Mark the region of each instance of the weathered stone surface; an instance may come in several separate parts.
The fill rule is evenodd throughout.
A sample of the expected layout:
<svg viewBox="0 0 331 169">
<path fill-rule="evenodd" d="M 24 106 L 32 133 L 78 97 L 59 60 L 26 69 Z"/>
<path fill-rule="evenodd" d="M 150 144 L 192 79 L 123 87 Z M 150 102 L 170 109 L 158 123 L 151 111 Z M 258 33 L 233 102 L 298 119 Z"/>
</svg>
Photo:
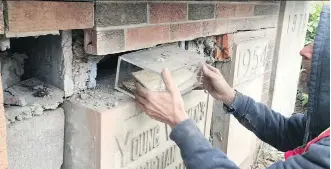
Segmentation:
<svg viewBox="0 0 331 169">
<path fill-rule="evenodd" d="M 152 119 L 143 113 L 139 109 L 135 104 L 134 100 L 127 98 L 120 101 L 117 107 L 110 109 L 106 109 L 93 110 L 86 107 L 82 103 L 71 101 L 66 101 L 63 105 L 66 115 L 65 148 L 63 169 L 78 168 L 100 169 L 111 168 L 137 168 L 144 167 L 154 162 L 157 158 L 161 159 L 157 164 L 172 167 L 182 165 L 182 161 L 180 156 L 179 149 L 168 137 L 172 129 L 168 126 Z M 208 139 L 209 136 L 209 130 L 211 119 L 212 98 L 202 91 L 194 91 L 184 96 L 185 107 L 191 118 L 195 120 L 198 126 Z M 169 162 L 163 163 L 168 158 L 170 158 Z M 145 143 L 142 139 L 146 139 Z"/>
<path fill-rule="evenodd" d="M 57 88 L 52 85 L 46 84 L 43 82 L 34 78 L 33 78 L 26 80 L 19 83 L 10 88 L 7 88 L 4 92 L 4 104 L 9 105 L 14 105 L 23 107 L 26 106 L 39 105 L 45 110 L 54 109 L 58 107 L 63 101 L 64 94 L 63 91 Z"/>
<path fill-rule="evenodd" d="M 9 165 L 9 169 L 60 169 L 63 161 L 63 151 L 64 129 L 64 114 L 63 109 L 57 107 L 57 109 L 45 112 L 44 115 L 36 117 L 9 125 L 7 129 L 8 158 Z"/>
<path fill-rule="evenodd" d="M 280 14 L 284 19 L 279 21 L 279 25 L 283 25 L 278 31 L 277 35 L 279 35 L 276 40 L 276 49 L 277 53 L 274 59 L 272 67 L 272 79 L 271 90 L 273 90 L 272 103 L 272 109 L 276 111 L 281 113 L 286 116 L 290 116 L 294 111 L 299 77 L 300 75 L 300 69 L 302 57 L 300 56 L 299 52 L 303 47 L 307 28 L 307 24 L 309 16 L 309 3 L 304 1 L 286 1 Z"/>
<path fill-rule="evenodd" d="M 21 81 L 21 77 L 24 73 L 24 59 L 28 58 L 27 57 L 25 54 L 21 54 L 15 53 L 12 55 L 8 55 L 8 53 L 2 53 L 3 56 L 0 57 L 1 69 L 2 81 L 2 85 L 4 89 L 5 89 L 14 85 L 20 82 Z"/>
</svg>

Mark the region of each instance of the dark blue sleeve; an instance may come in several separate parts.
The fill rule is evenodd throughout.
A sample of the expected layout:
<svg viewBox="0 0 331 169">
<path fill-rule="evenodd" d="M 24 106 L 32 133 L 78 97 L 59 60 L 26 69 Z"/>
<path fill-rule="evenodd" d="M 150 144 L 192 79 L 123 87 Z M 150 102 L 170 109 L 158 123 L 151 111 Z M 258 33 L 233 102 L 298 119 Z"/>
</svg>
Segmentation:
<svg viewBox="0 0 331 169">
<path fill-rule="evenodd" d="M 212 146 L 209 142 L 204 136 L 191 118 L 177 125 L 171 132 L 170 137 L 179 147 L 181 151 L 181 155 L 185 164 L 186 168 L 191 169 L 240 169 L 231 161 L 230 161 L 224 153 L 218 149 L 212 147 Z"/>
<path fill-rule="evenodd" d="M 280 151 L 284 151 L 291 150 L 297 147 L 302 145 L 305 131 L 306 119 L 307 119 L 306 115 L 302 114 L 295 114 L 288 118 L 285 117 L 279 113 L 273 111 L 263 104 L 256 102 L 251 98 L 247 96 L 245 96 L 239 92 L 237 92 L 232 106 L 235 111 L 233 114 L 239 122 L 249 130 L 253 132 L 258 138 L 267 143 L 271 145 Z"/>
</svg>

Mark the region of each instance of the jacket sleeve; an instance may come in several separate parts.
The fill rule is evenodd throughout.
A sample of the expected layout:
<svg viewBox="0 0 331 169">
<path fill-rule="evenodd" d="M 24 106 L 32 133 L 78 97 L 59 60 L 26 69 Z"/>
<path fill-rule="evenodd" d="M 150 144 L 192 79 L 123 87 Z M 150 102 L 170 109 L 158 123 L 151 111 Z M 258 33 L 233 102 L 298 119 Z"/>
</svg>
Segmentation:
<svg viewBox="0 0 331 169">
<path fill-rule="evenodd" d="M 288 118 L 285 117 L 279 113 L 273 111 L 263 104 L 256 102 L 251 98 L 247 96 L 245 96 L 239 92 L 237 92 L 232 106 L 234 110 L 233 114 L 239 122 L 249 130 L 253 132 L 258 138 L 267 143 L 271 145 L 280 151 L 284 151 L 291 150 L 297 147 L 302 145 L 304 136 L 307 116 L 303 114 L 295 114 Z"/>
<path fill-rule="evenodd" d="M 311 145 L 307 152 L 301 155 L 296 155 L 292 157 L 291 157 L 285 161 L 278 161 L 274 163 L 266 169 L 325 169 L 330 168 L 330 138 L 328 137 L 329 138 L 324 138 L 320 140 L 320 141 L 316 143 Z"/>
<path fill-rule="evenodd" d="M 180 149 L 182 158 L 183 158 L 186 168 L 191 169 L 240 169 L 231 161 L 230 161 L 224 153 L 218 149 L 212 147 L 212 146 L 209 142 L 204 136 L 191 118 L 177 125 L 172 131 L 170 135 L 171 139 L 176 142 Z"/>
</svg>

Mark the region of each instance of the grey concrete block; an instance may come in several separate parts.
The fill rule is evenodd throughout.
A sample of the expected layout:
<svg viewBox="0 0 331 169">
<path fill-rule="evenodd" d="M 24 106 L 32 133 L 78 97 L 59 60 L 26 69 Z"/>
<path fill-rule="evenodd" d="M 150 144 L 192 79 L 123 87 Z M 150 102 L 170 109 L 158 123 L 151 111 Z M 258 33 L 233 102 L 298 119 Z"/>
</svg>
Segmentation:
<svg viewBox="0 0 331 169">
<path fill-rule="evenodd" d="M 147 3 L 124 3 L 104 2 L 96 2 L 95 17 L 95 23 L 97 27 L 117 26 L 124 25 L 136 24 L 147 23 Z"/>
<path fill-rule="evenodd" d="M 47 111 L 42 116 L 38 116 L 33 118 L 15 123 L 7 127 L 7 141 L 8 155 L 9 169 L 60 169 L 63 162 L 64 128 L 64 113 L 62 108 L 58 108 L 58 109 Z"/>
<path fill-rule="evenodd" d="M 198 20 L 207 19 L 211 19 L 215 17 L 215 4 L 189 4 L 188 7 L 188 19 L 191 20 Z"/>
</svg>

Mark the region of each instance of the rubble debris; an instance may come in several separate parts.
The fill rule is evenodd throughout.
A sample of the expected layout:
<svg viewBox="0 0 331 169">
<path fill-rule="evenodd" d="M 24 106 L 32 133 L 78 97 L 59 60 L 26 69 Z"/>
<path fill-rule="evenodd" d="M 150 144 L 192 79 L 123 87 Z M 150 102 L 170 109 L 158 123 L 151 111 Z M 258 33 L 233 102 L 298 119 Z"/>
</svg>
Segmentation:
<svg viewBox="0 0 331 169">
<path fill-rule="evenodd" d="M 80 92 L 80 97 L 83 101 L 84 100 L 89 98 L 89 95 L 83 92 L 81 94 Z"/>
<path fill-rule="evenodd" d="M 76 31 L 72 31 L 73 35 L 72 47 L 73 53 L 73 66 L 72 71 L 74 86 L 74 93 L 77 93 L 84 90 L 88 89 L 92 89 L 96 87 L 96 79 L 95 81 L 97 74 L 97 63 L 101 60 L 102 60 L 104 56 L 96 56 L 85 53 L 84 48 L 84 36 L 83 31 L 74 30 Z"/>
<path fill-rule="evenodd" d="M 19 83 L 7 89 L 5 89 L 4 94 L 4 104 L 7 105 L 18 106 L 25 107 L 23 106 L 39 105 L 45 110 L 56 109 L 59 105 L 59 104 L 63 103 L 64 92 L 56 87 L 52 85 L 47 84 L 47 88 L 43 81 L 33 78 L 30 79 L 26 80 Z M 37 88 L 39 88 L 39 86 L 44 86 L 41 90 Z M 37 93 L 36 91 L 35 89 L 37 89 Z M 44 91 L 47 90 L 47 92 Z"/>
</svg>

